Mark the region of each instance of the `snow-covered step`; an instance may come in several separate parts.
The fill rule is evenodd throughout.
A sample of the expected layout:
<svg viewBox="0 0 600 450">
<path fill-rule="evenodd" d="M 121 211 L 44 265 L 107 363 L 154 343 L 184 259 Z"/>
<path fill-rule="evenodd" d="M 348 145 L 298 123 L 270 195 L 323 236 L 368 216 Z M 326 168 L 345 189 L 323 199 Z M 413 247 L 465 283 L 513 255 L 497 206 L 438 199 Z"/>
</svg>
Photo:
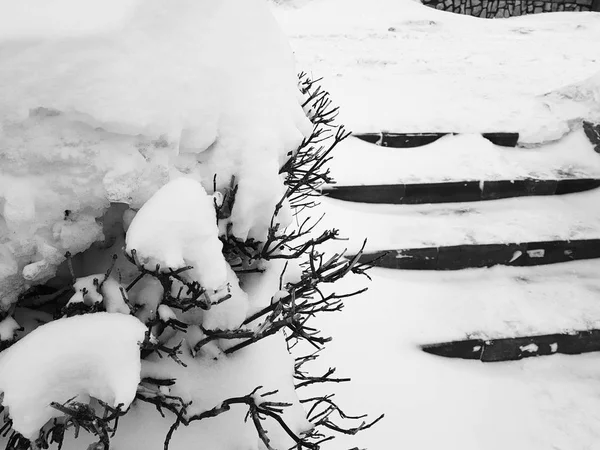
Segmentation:
<svg viewBox="0 0 600 450">
<path fill-rule="evenodd" d="M 581 127 L 556 142 L 529 148 L 513 148 L 496 146 L 478 134 L 447 135 L 426 146 L 401 150 L 373 145 L 353 137 L 348 138 L 337 146 L 329 166 L 337 186 L 413 184 L 437 183 L 470 180 L 484 180 L 489 181 L 504 180 L 600 178 L 600 157 Z"/>
<path fill-rule="evenodd" d="M 560 195 L 581 192 L 600 187 L 600 179 L 588 178 L 580 179 L 529 179 L 481 181 L 459 181 L 455 182 L 376 185 L 336 186 L 326 187 L 321 191 L 324 195 L 340 200 L 367 203 L 402 204 L 442 203 L 455 202 L 468 202 L 527 196 Z"/>
<path fill-rule="evenodd" d="M 453 132 L 417 133 L 398 133 L 382 131 L 378 133 L 358 133 L 352 134 L 357 138 L 370 143 L 385 147 L 398 148 L 407 148 L 420 147 L 434 142 L 443 136 L 460 134 Z M 512 132 L 491 132 L 487 133 L 481 133 L 482 137 L 488 140 L 495 145 L 506 147 L 514 147 L 518 144 L 519 133 Z"/>
<path fill-rule="evenodd" d="M 349 253 L 355 253 L 367 238 L 365 252 L 469 245 L 498 244 L 556 241 L 571 241 L 589 239 L 600 239 L 600 209 L 593 206 L 600 204 L 600 188 L 582 193 L 553 196 L 511 198 L 485 202 L 408 205 L 381 205 L 347 202 L 322 197 L 320 207 L 309 212 L 315 218 L 326 213 L 318 229 L 338 228 L 340 237 L 346 237 L 348 241 L 337 241 L 331 244 L 336 246 L 336 250 L 347 248 Z"/>
<path fill-rule="evenodd" d="M 587 240 L 532 242 L 521 243 L 444 246 L 394 250 L 371 253 L 365 253 L 360 256 L 359 261 L 365 263 L 371 262 L 374 266 L 393 269 L 416 270 L 458 270 L 469 268 L 491 267 L 496 265 L 517 266 L 531 266 L 561 263 L 579 260 L 600 258 L 600 239 L 585 239 Z"/>
<path fill-rule="evenodd" d="M 475 339 L 424 345 L 422 347 L 423 351 L 434 355 L 453 358 L 470 359 L 475 359 L 485 362 L 513 361 L 529 357 L 563 354 L 572 355 L 600 351 L 600 330 L 586 330 L 552 334 L 487 340 Z"/>
</svg>

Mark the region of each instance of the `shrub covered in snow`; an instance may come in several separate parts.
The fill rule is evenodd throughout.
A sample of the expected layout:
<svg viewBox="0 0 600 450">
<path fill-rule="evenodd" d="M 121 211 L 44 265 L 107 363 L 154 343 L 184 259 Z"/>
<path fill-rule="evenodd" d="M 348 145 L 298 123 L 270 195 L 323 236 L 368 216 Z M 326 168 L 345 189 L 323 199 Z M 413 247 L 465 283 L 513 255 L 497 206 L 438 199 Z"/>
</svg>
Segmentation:
<svg viewBox="0 0 600 450">
<path fill-rule="evenodd" d="M 314 376 L 308 368 L 328 339 L 307 323 L 317 314 L 340 311 L 344 298 L 357 293 L 335 294 L 327 286 L 351 272 L 362 274 L 367 267 L 341 254 L 325 254 L 321 245 L 338 237 L 336 229 L 318 232 L 310 213 L 320 185 L 331 181 L 325 166 L 333 149 L 348 133 L 333 124 L 336 112 L 326 94 L 304 74 L 298 83 L 288 47 L 261 0 L 183 1 L 174 6 L 163 0 L 122 3 L 118 23 L 106 27 L 91 19 L 89 26 L 64 21 L 46 30 L 8 27 L 0 37 L 0 210 L 0 435 L 6 449 L 47 448 L 54 443 L 63 448 L 164 448 L 257 449 L 318 448 L 335 433 L 356 433 L 372 424 L 338 424 L 349 419 L 327 394 L 301 394 L 315 384 L 345 381 L 334 377 L 334 369 Z"/>
</svg>

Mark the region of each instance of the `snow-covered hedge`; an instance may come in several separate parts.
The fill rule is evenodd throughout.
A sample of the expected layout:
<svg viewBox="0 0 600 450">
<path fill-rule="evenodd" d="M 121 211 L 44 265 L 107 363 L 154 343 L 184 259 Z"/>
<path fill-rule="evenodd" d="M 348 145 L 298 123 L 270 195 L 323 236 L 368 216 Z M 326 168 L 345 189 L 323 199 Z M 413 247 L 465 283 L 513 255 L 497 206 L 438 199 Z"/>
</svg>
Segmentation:
<svg viewBox="0 0 600 450">
<path fill-rule="evenodd" d="M 325 286 L 352 272 L 362 274 L 366 267 L 340 254 L 327 255 L 320 249 L 323 243 L 338 238 L 336 229 L 317 232 L 310 214 L 320 184 L 331 181 L 325 166 L 333 149 L 348 133 L 333 124 L 336 113 L 326 93 L 304 74 L 298 80 L 289 46 L 261 0 L 184 0 L 174 5 L 164 0 L 107 4 L 116 19 L 91 17 L 30 26 L 6 26 L 0 35 L 0 348 L 0 442 L 8 449 L 46 448 L 54 443 L 63 448 L 163 448 L 257 449 L 318 448 L 332 432 L 354 433 L 372 424 L 339 425 L 335 418 L 348 419 L 328 395 L 298 395 L 309 385 L 338 381 L 332 370 L 315 376 L 307 369 L 328 339 L 307 324 L 316 314 L 340 311 L 343 298 L 355 293 L 333 294 Z M 35 21 L 30 10 L 15 7 L 14 17 Z"/>
</svg>

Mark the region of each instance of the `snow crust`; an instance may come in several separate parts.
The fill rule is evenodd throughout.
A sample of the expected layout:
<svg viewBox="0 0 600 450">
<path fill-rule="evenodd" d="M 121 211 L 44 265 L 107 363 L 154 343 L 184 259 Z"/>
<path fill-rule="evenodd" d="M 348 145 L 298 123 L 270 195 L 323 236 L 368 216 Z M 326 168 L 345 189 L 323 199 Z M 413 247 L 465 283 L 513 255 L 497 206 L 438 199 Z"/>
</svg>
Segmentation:
<svg viewBox="0 0 600 450">
<path fill-rule="evenodd" d="M 4 393 L 3 405 L 9 408 L 9 414 L 13 421 L 13 428 L 26 437 L 36 439 L 40 428 L 50 419 L 61 414 L 50 406 L 51 402 L 63 403 L 76 396 L 91 396 L 104 401 L 115 407 L 120 404 L 127 408 L 135 396 L 141 369 L 139 344 L 144 341 L 146 327 L 136 318 L 120 314 L 97 313 L 56 320 L 39 327 L 0 354 L 0 391 Z"/>
</svg>

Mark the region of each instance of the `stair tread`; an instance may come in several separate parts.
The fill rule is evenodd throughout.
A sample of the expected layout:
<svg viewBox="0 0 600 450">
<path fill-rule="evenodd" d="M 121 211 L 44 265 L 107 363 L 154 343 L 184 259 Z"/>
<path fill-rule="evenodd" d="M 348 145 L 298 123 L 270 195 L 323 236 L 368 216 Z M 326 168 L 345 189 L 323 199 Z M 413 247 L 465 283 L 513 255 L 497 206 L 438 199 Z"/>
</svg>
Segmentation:
<svg viewBox="0 0 600 450">
<path fill-rule="evenodd" d="M 410 271 L 392 271 L 374 268 L 373 272 L 379 283 L 371 288 L 370 299 L 392 293 L 399 310 L 411 310 L 411 324 L 402 321 L 404 327 L 412 328 L 405 331 L 415 345 L 420 345 L 470 339 L 496 339 L 560 333 L 576 330 L 600 329 L 600 303 L 597 296 L 600 291 L 600 278 L 596 276 L 600 268 L 600 260 L 585 260 L 561 265 L 526 267 L 514 267 L 498 266 L 487 269 L 474 269 L 452 272 Z"/>
<path fill-rule="evenodd" d="M 479 135 L 468 135 L 446 136 L 424 147 L 397 149 L 376 146 L 355 138 L 350 138 L 341 143 L 330 163 L 331 173 L 338 186 L 352 185 L 400 184 L 446 182 L 468 180 L 504 180 L 533 178 L 538 179 L 600 178 L 600 157 L 596 152 L 583 130 L 577 130 L 558 142 L 534 148 L 511 148 L 495 146 Z"/>
<path fill-rule="evenodd" d="M 600 208 L 589 207 L 600 203 L 600 189 L 558 196 L 524 197 L 483 202 L 407 205 L 376 205 L 348 202 L 323 197 L 321 205 L 309 212 L 314 217 L 319 217 L 322 212 L 326 213 L 318 229 L 340 228 L 340 235 L 350 239 L 331 244 L 337 249 L 348 247 L 349 252 L 356 252 L 367 237 L 366 252 L 385 250 L 475 244 L 494 244 L 562 240 L 589 239 L 600 238 Z"/>
</svg>

